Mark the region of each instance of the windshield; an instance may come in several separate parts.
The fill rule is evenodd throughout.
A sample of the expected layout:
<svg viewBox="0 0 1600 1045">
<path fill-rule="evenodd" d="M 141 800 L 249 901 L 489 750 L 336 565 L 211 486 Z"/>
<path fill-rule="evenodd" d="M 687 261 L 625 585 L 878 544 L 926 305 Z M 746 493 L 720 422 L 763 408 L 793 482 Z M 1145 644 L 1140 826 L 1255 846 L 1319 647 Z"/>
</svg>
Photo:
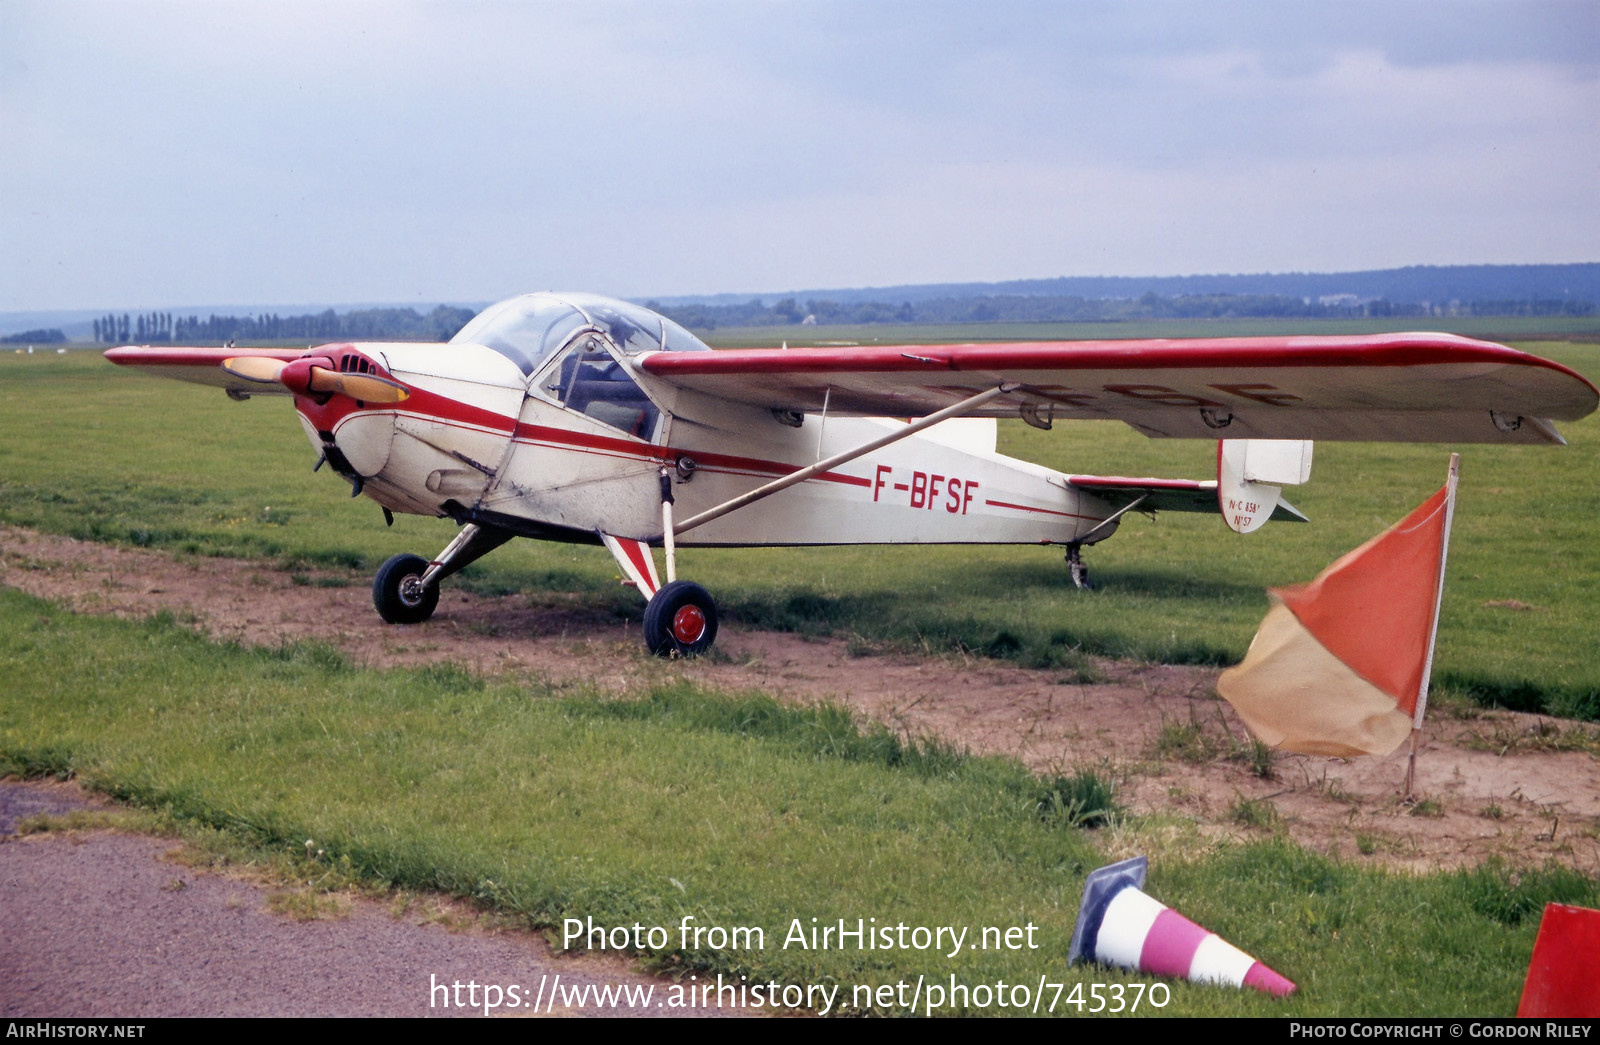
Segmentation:
<svg viewBox="0 0 1600 1045">
<path fill-rule="evenodd" d="M 516 363 L 524 374 L 529 374 L 568 339 L 571 333 L 586 322 L 582 312 L 553 295 L 535 294 L 512 299 L 490 307 L 473 319 L 451 339 L 451 343 L 473 343 L 483 345 L 503 354 Z"/>
<path fill-rule="evenodd" d="M 594 295 L 535 293 L 501 302 L 479 314 L 453 337 L 450 342 L 482 344 L 510 358 L 526 374 L 531 374 L 570 338 L 579 327 L 591 324 L 601 329 L 627 355 L 664 348 L 677 351 L 709 350 L 703 343 L 677 324 L 639 306 Z"/>
</svg>

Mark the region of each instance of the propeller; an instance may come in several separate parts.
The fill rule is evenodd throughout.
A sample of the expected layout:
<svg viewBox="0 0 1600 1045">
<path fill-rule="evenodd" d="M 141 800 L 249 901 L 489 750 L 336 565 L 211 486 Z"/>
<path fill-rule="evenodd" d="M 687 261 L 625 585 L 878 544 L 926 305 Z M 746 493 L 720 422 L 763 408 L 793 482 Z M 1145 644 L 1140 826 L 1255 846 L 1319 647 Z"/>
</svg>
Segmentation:
<svg viewBox="0 0 1600 1045">
<path fill-rule="evenodd" d="M 249 381 L 265 384 L 277 383 L 288 364 L 276 359 L 260 356 L 243 356 L 225 359 L 222 364 L 222 368 L 225 372 Z"/>
<path fill-rule="evenodd" d="M 393 380 L 369 374 L 343 373 L 312 366 L 308 386 L 313 392 L 343 394 L 353 399 L 375 403 L 397 403 L 409 398 L 411 393 L 409 388 Z"/>
<path fill-rule="evenodd" d="M 344 373 L 301 360 L 288 363 L 264 356 L 240 356 L 225 359 L 221 366 L 225 372 L 254 383 L 265 384 L 281 384 L 294 393 L 341 394 L 360 401 L 383 404 L 402 402 L 411 395 L 410 389 L 391 379 L 371 374 Z"/>
</svg>

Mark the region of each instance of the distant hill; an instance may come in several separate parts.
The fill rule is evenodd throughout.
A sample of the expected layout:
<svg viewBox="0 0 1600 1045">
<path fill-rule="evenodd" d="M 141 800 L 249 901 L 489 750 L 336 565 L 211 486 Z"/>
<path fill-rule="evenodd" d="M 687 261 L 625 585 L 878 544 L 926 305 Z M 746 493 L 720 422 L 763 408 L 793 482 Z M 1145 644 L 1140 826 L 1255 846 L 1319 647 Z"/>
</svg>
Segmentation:
<svg viewBox="0 0 1600 1045">
<path fill-rule="evenodd" d="M 834 301 L 841 304 L 876 302 L 914 304 L 939 299 L 1007 296 L 1129 300 L 1152 294 L 1162 297 L 1201 295 L 1280 296 L 1314 300 L 1350 293 L 1360 300 L 1385 299 L 1396 304 L 1414 305 L 1497 300 L 1544 300 L 1600 302 L 1600 263 L 1551 265 L 1412 266 L 1403 268 L 1334 273 L 1235 274 L 1135 277 L 1065 277 L 985 283 L 955 283 L 786 291 L 782 293 L 669 296 L 654 299 L 665 306 L 745 304 L 755 298 L 769 306 L 783 299 Z"/>
<path fill-rule="evenodd" d="M 1600 263 L 1550 265 L 1421 266 L 1353 272 L 1127 277 L 1064 277 L 984 283 L 956 283 L 635 298 L 694 328 L 797 323 L 811 315 L 819 323 L 1118 321 L 1135 319 L 1243 316 L 1317 317 L 1363 315 L 1594 315 L 1600 300 Z M 375 338 L 443 335 L 449 324 L 435 322 L 423 329 L 409 319 L 392 330 L 370 321 L 386 313 L 402 318 L 431 316 L 410 304 L 365 303 L 348 305 L 165 307 L 158 312 L 160 329 L 179 342 L 235 330 L 231 336 L 305 338 L 352 336 Z M 97 319 L 125 316 L 130 309 L 0 313 L 0 336 L 56 327 L 75 343 L 93 340 Z M 482 304 L 452 303 L 475 313 Z M 130 337 L 138 333 L 134 314 Z"/>
<path fill-rule="evenodd" d="M 1173 277 L 1067 277 L 1040 280 L 803 291 L 776 297 L 729 295 L 662 298 L 644 302 L 692 329 L 813 323 L 817 325 L 1084 322 L 1243 318 L 1317 319 L 1365 317 L 1514 316 L 1594 316 L 1600 296 L 1600 264 L 1575 265 L 1417 267 L 1352 273 L 1229 275 Z"/>
</svg>

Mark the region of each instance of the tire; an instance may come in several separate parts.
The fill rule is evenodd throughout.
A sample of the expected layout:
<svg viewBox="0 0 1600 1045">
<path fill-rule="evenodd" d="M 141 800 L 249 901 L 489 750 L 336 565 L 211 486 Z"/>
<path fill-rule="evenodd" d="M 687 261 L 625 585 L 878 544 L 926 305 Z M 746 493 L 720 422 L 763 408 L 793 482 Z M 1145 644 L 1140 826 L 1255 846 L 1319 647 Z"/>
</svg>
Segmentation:
<svg viewBox="0 0 1600 1045">
<path fill-rule="evenodd" d="M 415 555 L 398 555 L 386 561 L 377 572 L 373 586 L 373 602 L 381 618 L 389 624 L 414 624 L 426 621 L 433 613 L 438 603 L 440 593 L 437 585 L 418 590 L 418 582 L 430 564 L 427 560 Z"/>
<path fill-rule="evenodd" d="M 660 588 L 647 605 L 644 620 L 644 636 L 647 647 L 654 655 L 692 657 L 706 653 L 714 643 L 718 625 L 715 602 L 703 587 L 689 581 L 675 581 Z"/>
</svg>

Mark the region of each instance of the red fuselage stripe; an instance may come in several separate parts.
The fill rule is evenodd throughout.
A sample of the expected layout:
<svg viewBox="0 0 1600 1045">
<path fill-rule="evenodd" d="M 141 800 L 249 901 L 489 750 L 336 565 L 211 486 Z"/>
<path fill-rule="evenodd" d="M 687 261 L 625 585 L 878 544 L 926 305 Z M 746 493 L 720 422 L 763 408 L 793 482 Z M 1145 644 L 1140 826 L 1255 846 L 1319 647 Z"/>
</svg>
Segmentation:
<svg viewBox="0 0 1600 1045">
<path fill-rule="evenodd" d="M 633 440 L 542 425 L 533 425 L 412 386 L 414 392 L 401 409 L 384 411 L 396 415 L 414 415 L 432 421 L 503 433 L 520 442 L 536 443 L 663 464 L 675 462 L 679 456 L 691 456 L 698 466 L 763 476 L 782 476 L 799 470 L 803 466 L 774 461 L 703 451 L 690 451 L 648 444 Z M 868 478 L 830 471 L 813 477 L 818 480 L 866 488 L 872 485 Z M 346 409 L 333 412 L 332 426 L 358 411 L 353 401 L 346 400 Z"/>
<path fill-rule="evenodd" d="M 1034 513 L 1046 514 L 1070 518 L 1100 521 L 1098 517 L 1089 516 L 1032 506 L 1018 504 L 990 499 L 985 499 L 985 504 L 990 506 L 1010 509 Z"/>
</svg>

